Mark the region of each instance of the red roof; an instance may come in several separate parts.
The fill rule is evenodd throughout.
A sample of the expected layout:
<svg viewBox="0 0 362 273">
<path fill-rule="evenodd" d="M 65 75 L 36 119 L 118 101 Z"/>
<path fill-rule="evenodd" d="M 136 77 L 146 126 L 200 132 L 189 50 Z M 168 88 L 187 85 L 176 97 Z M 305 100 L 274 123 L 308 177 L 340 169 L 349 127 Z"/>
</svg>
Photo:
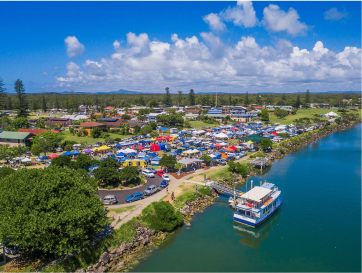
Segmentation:
<svg viewBox="0 0 362 273">
<path fill-rule="evenodd" d="M 38 129 L 19 129 L 18 132 L 23 132 L 32 133 L 36 135 L 37 137 L 40 133 L 49 131 L 50 130 Z"/>
<path fill-rule="evenodd" d="M 114 107 L 108 106 L 109 107 L 105 107 L 105 109 L 114 109 Z"/>
</svg>

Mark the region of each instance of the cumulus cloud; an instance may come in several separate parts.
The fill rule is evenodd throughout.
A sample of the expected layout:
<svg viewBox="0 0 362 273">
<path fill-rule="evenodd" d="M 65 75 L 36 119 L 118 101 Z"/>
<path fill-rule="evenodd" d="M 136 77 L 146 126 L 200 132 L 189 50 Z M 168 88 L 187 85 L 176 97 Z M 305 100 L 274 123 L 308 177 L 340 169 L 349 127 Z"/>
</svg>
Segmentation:
<svg viewBox="0 0 362 273">
<path fill-rule="evenodd" d="M 226 26 L 221 20 L 218 14 L 212 13 L 209 14 L 203 17 L 203 19 L 209 26 L 213 31 L 222 31 L 224 30 Z"/>
<path fill-rule="evenodd" d="M 256 13 L 253 7 L 252 2 L 246 1 L 237 1 L 237 6 L 233 7 L 234 8 L 229 7 L 224 11 L 220 13 L 220 15 L 225 21 L 229 21 L 234 23 L 234 25 L 248 27 L 246 28 L 252 27 L 258 24 L 258 20 L 256 16 Z"/>
<path fill-rule="evenodd" d="M 332 8 L 325 12 L 324 13 L 324 17 L 327 21 L 328 20 L 334 21 L 339 20 L 346 16 L 348 14 L 347 12 L 341 13 L 343 12 L 339 12 L 337 8 Z"/>
<path fill-rule="evenodd" d="M 48 74 L 46 71 L 42 71 L 42 74 L 45 76 L 49 75 Z"/>
<path fill-rule="evenodd" d="M 74 36 L 69 36 L 64 40 L 66 45 L 67 50 L 67 54 L 69 58 L 75 58 L 75 57 L 84 53 L 84 45 L 80 43 L 76 37 Z"/>
<path fill-rule="evenodd" d="M 304 34 L 308 28 L 306 24 L 299 21 L 299 16 L 296 10 L 289 8 L 288 13 L 280 9 L 278 5 L 271 4 L 267 7 L 265 7 L 263 13 L 264 17 L 262 22 L 266 27 L 269 31 L 276 32 L 285 31 L 289 34 L 293 35 Z"/>
<path fill-rule="evenodd" d="M 275 46 L 260 46 L 255 38 L 251 36 L 243 36 L 234 44 L 224 44 L 220 38 L 211 32 L 203 32 L 200 39 L 195 36 L 182 38 L 175 34 L 171 35 L 171 43 L 155 40 L 151 41 L 146 33 L 138 35 L 131 33 L 127 33 L 127 44 L 114 43 L 115 53 L 108 57 L 97 60 L 87 60 L 82 65 L 84 72 L 78 64 L 70 61 L 66 66 L 67 72 L 61 77 L 57 77 L 58 84 L 80 90 L 90 90 L 107 91 L 117 88 L 128 88 L 134 90 L 160 91 L 166 86 L 173 86 L 179 90 L 188 90 L 192 88 L 196 90 L 223 90 L 227 92 L 243 92 L 247 90 L 264 91 L 295 91 L 309 88 L 315 91 L 357 89 L 361 86 L 361 48 L 347 47 L 341 52 L 334 52 L 323 45 L 322 41 L 318 41 L 310 48 L 301 48 L 284 39 L 279 40 Z"/>
</svg>

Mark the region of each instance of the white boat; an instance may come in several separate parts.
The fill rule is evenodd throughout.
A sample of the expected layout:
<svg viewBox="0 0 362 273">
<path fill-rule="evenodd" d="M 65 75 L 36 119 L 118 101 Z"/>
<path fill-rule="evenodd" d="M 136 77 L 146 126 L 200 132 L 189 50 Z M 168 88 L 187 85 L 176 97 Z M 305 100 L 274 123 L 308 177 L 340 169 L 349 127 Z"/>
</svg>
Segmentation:
<svg viewBox="0 0 362 273">
<path fill-rule="evenodd" d="M 270 183 L 265 183 L 260 186 L 251 187 L 252 189 L 244 194 L 239 198 L 239 202 L 236 206 L 236 211 L 233 216 L 235 221 L 240 223 L 254 228 L 258 226 L 264 222 L 280 207 L 282 202 L 282 198 L 281 191 L 274 184 Z"/>
</svg>

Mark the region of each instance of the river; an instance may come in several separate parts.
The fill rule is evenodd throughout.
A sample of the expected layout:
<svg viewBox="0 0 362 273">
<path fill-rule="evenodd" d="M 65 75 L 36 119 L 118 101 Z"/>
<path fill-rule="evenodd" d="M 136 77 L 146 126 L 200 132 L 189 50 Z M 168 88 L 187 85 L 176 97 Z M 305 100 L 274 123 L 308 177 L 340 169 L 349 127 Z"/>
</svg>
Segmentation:
<svg viewBox="0 0 362 273">
<path fill-rule="evenodd" d="M 192 218 L 190 227 L 184 226 L 171 235 L 157 248 L 145 254 L 131 270 L 136 271 L 160 272 L 171 271 L 206 271 L 221 272 L 251 271 L 255 272 L 276 271 L 330 271 L 361 272 L 361 124 L 348 130 L 335 133 L 308 145 L 276 162 L 261 176 L 257 176 L 248 180 L 248 188 L 252 179 L 257 186 L 261 180 L 274 183 L 282 190 L 283 204 L 277 213 L 257 230 L 233 223 L 233 212 L 226 203 L 228 196 L 221 195 L 215 204 Z"/>
</svg>

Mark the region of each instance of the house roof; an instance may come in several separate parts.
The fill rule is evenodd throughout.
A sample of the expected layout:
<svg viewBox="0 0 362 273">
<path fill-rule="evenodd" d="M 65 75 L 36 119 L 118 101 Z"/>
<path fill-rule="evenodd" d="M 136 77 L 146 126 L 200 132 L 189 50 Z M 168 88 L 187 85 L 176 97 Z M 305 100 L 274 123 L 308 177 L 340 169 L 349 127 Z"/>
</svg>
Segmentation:
<svg viewBox="0 0 362 273">
<path fill-rule="evenodd" d="M 24 132 L 18 132 L 4 131 L 0 133 L 0 139 L 25 139 L 30 136 L 32 135 L 32 133 Z"/>
<path fill-rule="evenodd" d="M 50 130 L 38 129 L 19 129 L 18 132 L 31 133 L 35 134 L 37 137 L 40 133 L 49 131 Z"/>
<path fill-rule="evenodd" d="M 93 127 L 104 126 L 104 125 L 103 123 L 93 122 L 84 122 L 86 123 L 81 123 L 80 126 L 85 127 Z"/>
</svg>

